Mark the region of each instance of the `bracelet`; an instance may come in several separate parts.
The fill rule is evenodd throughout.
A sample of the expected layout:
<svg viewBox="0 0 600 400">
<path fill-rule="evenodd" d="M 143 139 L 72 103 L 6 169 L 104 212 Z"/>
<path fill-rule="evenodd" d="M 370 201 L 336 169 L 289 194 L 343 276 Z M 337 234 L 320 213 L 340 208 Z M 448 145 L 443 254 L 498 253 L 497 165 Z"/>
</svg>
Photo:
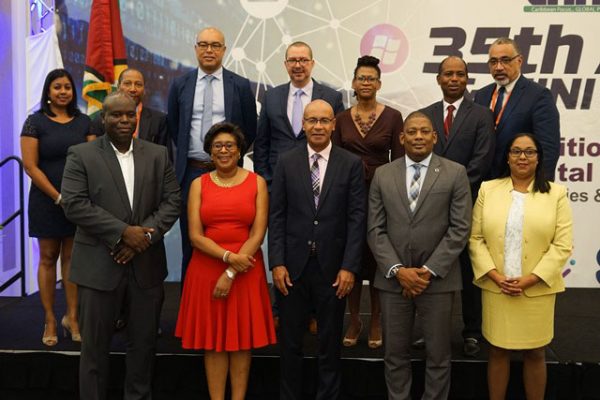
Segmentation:
<svg viewBox="0 0 600 400">
<path fill-rule="evenodd" d="M 225 263 L 227 263 L 229 258 L 229 255 L 232 253 L 228 250 L 227 249 L 223 255 L 222 260 Z"/>
<path fill-rule="evenodd" d="M 54 202 L 55 205 L 60 205 L 60 204 L 62 200 L 62 196 L 59 192 L 59 194 L 55 201 Z"/>
</svg>

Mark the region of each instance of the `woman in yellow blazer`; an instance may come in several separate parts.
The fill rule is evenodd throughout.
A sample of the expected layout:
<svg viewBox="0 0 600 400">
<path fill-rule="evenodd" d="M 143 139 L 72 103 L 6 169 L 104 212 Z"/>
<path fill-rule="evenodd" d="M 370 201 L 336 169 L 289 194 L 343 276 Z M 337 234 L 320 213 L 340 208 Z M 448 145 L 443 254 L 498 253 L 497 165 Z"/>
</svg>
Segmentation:
<svg viewBox="0 0 600 400">
<path fill-rule="evenodd" d="M 490 345 L 488 368 L 488 386 L 490 399 L 505 399 L 509 375 L 511 350 L 523 350 L 523 378 L 527 399 L 543 399 L 546 382 L 545 347 L 553 338 L 555 294 L 565 289 L 562 277 L 562 269 L 572 250 L 572 217 L 565 187 L 547 181 L 543 174 L 543 152 L 539 143 L 532 134 L 519 134 L 509 144 L 505 152 L 508 167 L 503 178 L 485 182 L 481 186 L 473 212 L 473 222 L 469 246 L 474 272 L 474 283 L 482 289 L 482 333 Z"/>
</svg>

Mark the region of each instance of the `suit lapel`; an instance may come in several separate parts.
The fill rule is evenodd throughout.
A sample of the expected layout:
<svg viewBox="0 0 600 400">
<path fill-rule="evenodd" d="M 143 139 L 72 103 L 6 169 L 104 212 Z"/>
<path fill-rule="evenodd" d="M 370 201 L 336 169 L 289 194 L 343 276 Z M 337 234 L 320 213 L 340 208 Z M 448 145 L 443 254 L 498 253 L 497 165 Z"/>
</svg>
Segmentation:
<svg viewBox="0 0 600 400">
<path fill-rule="evenodd" d="M 433 123 L 433 129 L 437 132 L 438 136 L 439 149 L 443 152 L 446 146 L 446 142 L 444 126 L 444 121 L 443 102 L 442 101 L 435 103 L 432 111 Z"/>
<path fill-rule="evenodd" d="M 185 129 L 186 134 L 183 135 L 186 141 L 189 141 L 189 135 L 191 127 L 191 122 L 193 111 L 194 97 L 195 99 L 196 84 L 198 76 L 198 69 L 195 69 L 187 78 L 188 81 L 183 86 L 182 95 L 182 100 L 183 108 L 182 112 L 185 118 L 185 123 L 181 129 Z M 185 132 L 179 131 L 183 134 Z"/>
<path fill-rule="evenodd" d="M 288 85 L 283 86 L 279 94 L 279 101 L 281 109 L 281 115 L 282 115 L 286 125 L 288 135 L 293 138 L 297 138 L 296 137 L 293 131 L 293 128 L 290 122 L 287 112 L 288 97 L 291 83 L 286 84 Z"/>
<path fill-rule="evenodd" d="M 472 103 L 464 98 L 457 112 L 456 117 L 453 122 L 449 137 L 446 145 L 445 149 L 449 148 L 449 147 L 456 136 L 460 134 L 460 130 L 461 126 L 464 122 L 466 120 L 466 116 L 470 113 L 472 107 Z"/>
<path fill-rule="evenodd" d="M 509 117 L 512 112 L 516 109 L 521 97 L 525 91 L 525 86 L 526 88 L 528 81 L 522 74 L 516 83 L 506 105 L 500 121 L 497 128 L 497 131 L 501 130 L 501 127 L 504 123 Z"/>
<path fill-rule="evenodd" d="M 397 167 L 397 171 L 393 174 L 394 180 L 399 196 L 401 202 L 407 214 L 409 215 L 413 214 L 411 213 L 409 204 L 407 188 L 406 187 L 406 162 L 405 157 L 401 157 L 395 164 Z"/>
<path fill-rule="evenodd" d="M 133 143 L 134 171 L 134 177 L 133 204 L 133 208 L 132 213 L 135 218 L 136 210 L 139 210 L 139 204 L 142 192 L 143 184 L 143 180 L 145 173 L 145 166 L 143 161 L 144 157 L 144 144 L 138 140 L 134 140 Z"/>
<path fill-rule="evenodd" d="M 223 67 L 223 76 L 224 100 L 225 116 L 226 120 L 231 121 L 232 119 L 232 106 L 234 94 L 234 90 L 233 75 L 227 70 Z"/>
<path fill-rule="evenodd" d="M 302 146 L 302 151 L 298 152 L 298 158 L 296 161 L 296 165 L 305 167 L 298 167 L 299 173 L 299 179 L 305 193 L 307 197 L 307 201 L 311 204 L 311 208 L 316 215 L 316 211 L 312 189 L 312 183 L 310 173 L 310 164 L 308 160 L 308 150 L 306 146 Z"/>
<path fill-rule="evenodd" d="M 151 121 L 151 114 L 149 110 L 143 107 L 140 117 L 140 121 L 138 123 L 138 138 L 150 141 L 154 138 L 151 138 L 149 133 L 150 129 Z"/>
<path fill-rule="evenodd" d="M 336 147 L 332 145 L 332 147 L 323 180 L 321 188 L 321 192 L 319 198 L 319 206 L 317 210 L 320 209 L 338 172 L 339 165 L 338 158 L 338 153 Z M 312 191 L 312 186 L 311 187 L 311 193 Z M 310 184 L 312 185 L 312 180 Z"/>
<path fill-rule="evenodd" d="M 124 207 L 131 213 L 131 206 L 128 197 L 123 174 L 113 148 L 109 140 L 108 135 L 103 135 L 100 140 L 102 140 L 101 153 L 105 163 L 112 177 L 112 182 L 116 187 Z"/>
<path fill-rule="evenodd" d="M 417 214 L 420 208 L 434 184 L 439 176 L 441 164 L 438 157 L 434 154 L 433 154 L 423 183 L 420 190 L 419 195 L 416 206 L 414 211 L 413 216 Z"/>
</svg>

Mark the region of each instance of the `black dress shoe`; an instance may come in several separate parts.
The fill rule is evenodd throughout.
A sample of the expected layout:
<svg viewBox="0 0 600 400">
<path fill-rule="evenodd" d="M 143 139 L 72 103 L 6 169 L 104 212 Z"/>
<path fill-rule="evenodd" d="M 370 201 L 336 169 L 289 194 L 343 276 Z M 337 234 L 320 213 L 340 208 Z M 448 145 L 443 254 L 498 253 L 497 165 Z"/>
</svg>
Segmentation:
<svg viewBox="0 0 600 400">
<path fill-rule="evenodd" d="M 414 349 L 423 349 L 427 346 L 426 345 L 424 337 L 421 337 L 411 343 L 411 347 Z"/>
<path fill-rule="evenodd" d="M 470 357 L 474 357 L 478 355 L 480 351 L 480 347 L 479 342 L 477 339 L 473 338 L 465 338 L 464 341 L 463 351 L 465 355 Z"/>
</svg>

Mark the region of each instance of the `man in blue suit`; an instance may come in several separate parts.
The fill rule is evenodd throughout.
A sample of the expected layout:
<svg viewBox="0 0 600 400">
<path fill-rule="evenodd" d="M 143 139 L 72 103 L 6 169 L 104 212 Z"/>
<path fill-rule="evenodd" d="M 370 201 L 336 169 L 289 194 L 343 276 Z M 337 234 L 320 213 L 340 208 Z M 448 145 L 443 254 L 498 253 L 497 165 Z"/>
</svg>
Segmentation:
<svg viewBox="0 0 600 400">
<path fill-rule="evenodd" d="M 559 113 L 551 93 L 548 89 L 524 77 L 521 73 L 521 66 L 523 62 L 523 57 L 516 42 L 508 38 L 499 38 L 490 46 L 488 65 L 495 82 L 477 91 L 475 95 L 474 101 L 493 110 L 496 129 L 496 149 L 493 164 L 488 178 L 492 179 L 499 176 L 506 162 L 503 158 L 503 152 L 507 144 L 516 134 L 525 132 L 534 134 L 541 144 L 544 152 L 544 171 L 547 178 L 554 179 L 556 165 L 559 157 L 560 133 Z"/>
<path fill-rule="evenodd" d="M 199 68 L 175 79 L 170 88 L 168 102 L 168 132 L 176 147 L 175 172 L 182 189 L 182 204 L 180 220 L 182 243 L 182 283 L 192 251 L 188 233 L 187 220 L 187 198 L 191 182 L 200 175 L 214 168 L 208 154 L 203 151 L 204 137 L 209 128 L 217 122 L 227 121 L 238 125 L 244 134 L 248 146 L 255 140 L 257 119 L 256 103 L 248 80 L 222 67 L 222 62 L 226 49 L 224 35 L 218 28 L 210 27 L 200 31 L 196 39 L 195 50 Z"/>
<path fill-rule="evenodd" d="M 270 187 L 274 169 L 280 154 L 295 147 L 301 147 L 306 145 L 306 137 L 302 127 L 302 115 L 307 104 L 316 99 L 322 99 L 329 103 L 333 109 L 335 115 L 344 110 L 341 93 L 326 86 L 320 84 L 311 78 L 311 73 L 315 64 L 312 51 L 309 45 L 303 42 L 294 42 L 287 47 L 284 63 L 291 81 L 268 90 L 265 94 L 258 123 L 258 130 L 253 152 L 254 171 L 266 179 Z"/>
</svg>

